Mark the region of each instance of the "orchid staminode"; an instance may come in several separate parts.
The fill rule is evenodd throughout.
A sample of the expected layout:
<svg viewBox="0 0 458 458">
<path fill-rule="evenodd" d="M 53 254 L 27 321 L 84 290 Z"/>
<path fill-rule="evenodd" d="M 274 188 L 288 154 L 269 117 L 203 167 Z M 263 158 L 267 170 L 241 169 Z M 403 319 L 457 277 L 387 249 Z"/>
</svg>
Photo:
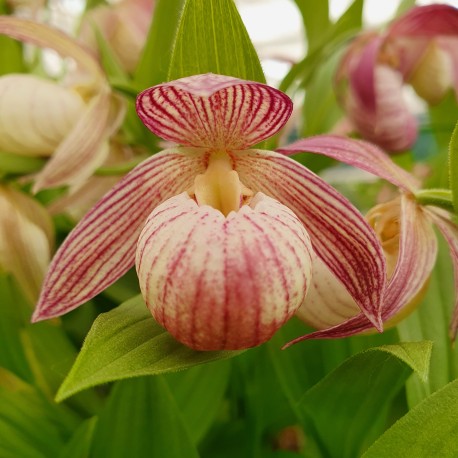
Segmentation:
<svg viewBox="0 0 458 458">
<path fill-rule="evenodd" d="M 361 215 L 343 196 L 306 168 L 281 154 L 249 147 L 276 133 L 286 122 L 292 112 L 292 102 L 285 94 L 267 85 L 214 74 L 203 74 L 189 77 L 152 87 L 142 92 L 137 99 L 137 112 L 147 127 L 162 138 L 180 145 L 163 151 L 146 160 L 124 177 L 78 224 L 54 257 L 33 318 L 37 321 L 64 314 L 96 295 L 125 273 L 135 263 L 143 296 L 154 317 L 179 341 L 197 350 L 241 349 L 258 345 L 269 339 L 279 327 L 291 317 L 305 299 L 310 283 L 313 258 L 318 256 L 344 285 L 369 321 L 381 330 L 379 306 L 385 286 L 385 261 L 376 235 Z"/>
<path fill-rule="evenodd" d="M 417 138 L 418 123 L 403 93 L 403 87 L 409 83 L 421 98 L 431 104 L 438 103 L 450 89 L 458 96 L 458 9 L 448 5 L 428 5 L 413 8 L 404 15 L 392 22 L 384 33 L 366 32 L 353 41 L 341 61 L 336 76 L 336 86 L 339 99 L 354 127 L 365 138 L 392 152 L 402 151 L 411 147 Z"/>
<path fill-rule="evenodd" d="M 415 196 L 420 189 L 419 181 L 412 175 L 398 166 L 381 150 L 375 146 L 363 141 L 357 141 L 329 135 L 323 135 L 297 141 L 278 150 L 287 155 L 305 151 L 325 155 L 374 174 L 390 182 L 399 189 L 399 196 L 392 200 L 374 207 L 366 216 L 375 230 L 382 245 L 387 262 L 388 283 L 382 305 L 382 318 L 384 322 L 397 319 L 411 311 L 412 305 L 416 305 L 426 286 L 437 257 L 437 241 L 433 225 L 440 230 L 449 245 L 455 273 L 455 289 L 458 290 L 458 228 L 453 222 L 450 214 L 440 208 L 419 204 Z M 323 338 L 346 337 L 369 329 L 373 326 L 359 311 L 351 297 L 322 263 L 318 262 L 313 266 L 314 280 L 309 292 L 309 296 L 298 312 L 299 316 L 320 331 L 295 339 L 292 343 L 311 338 Z M 450 328 L 451 338 L 455 337 L 458 327 L 458 295 Z"/>
</svg>

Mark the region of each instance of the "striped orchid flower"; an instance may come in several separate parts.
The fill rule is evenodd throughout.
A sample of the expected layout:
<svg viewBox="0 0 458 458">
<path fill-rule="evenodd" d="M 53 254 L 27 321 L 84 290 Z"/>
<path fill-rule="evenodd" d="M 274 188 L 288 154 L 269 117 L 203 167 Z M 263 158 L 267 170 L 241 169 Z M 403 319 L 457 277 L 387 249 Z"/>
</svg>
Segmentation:
<svg viewBox="0 0 458 458">
<path fill-rule="evenodd" d="M 414 8 L 391 24 L 385 33 L 381 34 L 374 32 L 364 33 L 353 42 L 341 60 L 336 76 L 336 86 L 339 99 L 354 127 L 365 138 L 392 152 L 402 151 L 411 147 L 417 138 L 417 121 L 403 93 L 404 86 L 409 83 L 421 98 L 431 104 L 439 103 L 448 91 L 453 90 L 458 96 L 458 9 L 447 5 L 429 5 Z"/>
<path fill-rule="evenodd" d="M 458 290 L 458 228 L 453 222 L 449 213 L 436 207 L 418 204 L 415 195 L 420 189 L 418 180 L 413 176 L 395 164 L 385 153 L 375 146 L 366 142 L 352 140 L 330 135 L 323 135 L 300 140 L 279 150 L 286 155 L 305 151 L 325 155 L 361 169 L 387 180 L 399 189 L 399 196 L 370 210 L 366 218 L 375 231 L 382 245 L 387 264 L 388 285 L 385 291 L 381 310 L 383 321 L 393 324 L 412 311 L 418 303 L 424 292 L 437 257 L 437 241 L 433 225 L 440 230 L 449 245 L 455 273 L 455 289 Z M 320 331 L 295 339 L 291 344 L 308 338 L 326 338 L 345 337 L 372 329 L 372 324 L 360 312 L 355 302 L 342 285 L 319 259 L 313 264 L 312 283 L 306 300 L 297 312 L 298 316 Z M 450 329 L 451 338 L 455 337 L 458 327 L 458 296 Z"/>
<path fill-rule="evenodd" d="M 24 42 L 28 42 L 40 47 L 53 49 L 63 57 L 72 59 L 78 65 L 78 81 L 71 84 L 58 83 L 32 74 L 8 74 L 0 77 L 0 150 L 28 157 L 50 157 L 44 168 L 35 176 L 34 191 L 64 185 L 76 185 L 84 182 L 107 157 L 109 150 L 108 139 L 120 124 L 124 113 L 124 104 L 113 95 L 105 74 L 94 56 L 78 42 L 60 31 L 46 25 L 10 16 L 0 16 L 0 33 Z"/>
<path fill-rule="evenodd" d="M 75 308 L 106 288 L 135 264 L 143 297 L 156 320 L 178 340 L 196 350 L 242 349 L 258 345 L 270 338 L 278 328 L 290 318 L 304 301 L 310 285 L 313 259 L 317 256 L 344 285 L 369 321 L 381 330 L 379 305 L 383 294 L 386 274 L 383 254 L 375 233 L 360 214 L 343 196 L 306 168 L 281 154 L 249 147 L 276 133 L 286 122 L 292 112 L 292 102 L 285 94 L 267 85 L 220 75 L 206 74 L 193 76 L 149 88 L 137 97 L 137 112 L 147 127 L 162 138 L 180 145 L 163 151 L 146 160 L 124 177 L 78 224 L 54 257 L 33 318 L 37 321 L 63 314 Z"/>
</svg>

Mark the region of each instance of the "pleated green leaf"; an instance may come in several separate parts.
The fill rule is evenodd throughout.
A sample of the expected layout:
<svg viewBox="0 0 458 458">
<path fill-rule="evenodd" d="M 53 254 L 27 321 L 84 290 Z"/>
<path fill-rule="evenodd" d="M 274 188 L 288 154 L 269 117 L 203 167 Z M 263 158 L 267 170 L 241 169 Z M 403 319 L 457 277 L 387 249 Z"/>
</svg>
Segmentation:
<svg viewBox="0 0 458 458">
<path fill-rule="evenodd" d="M 224 351 L 202 352 L 195 351 L 178 342 L 153 319 L 141 297 L 137 296 L 111 311 L 100 315 L 95 321 L 70 372 L 57 393 L 56 400 L 60 401 L 76 393 L 89 387 L 117 380 L 146 375 L 152 375 L 182 370 L 204 363 L 232 357 L 240 353 L 236 351 Z"/>
<path fill-rule="evenodd" d="M 113 389 L 105 409 L 101 412 L 95 429 L 91 456 L 116 458 L 135 457 L 198 458 L 198 453 L 189 435 L 171 392 L 166 383 L 161 377 L 146 377 L 118 382 Z"/>
<path fill-rule="evenodd" d="M 414 370 L 423 378 L 427 378 L 432 342 L 414 342 L 376 347 L 362 352 L 350 358 L 304 394 L 300 406 L 313 420 L 321 443 L 325 446 L 330 457 L 342 458 L 359 456 L 380 434 L 384 427 L 391 402 Z"/>
<path fill-rule="evenodd" d="M 381 457 L 400 458 L 408 457 L 423 458 L 439 457 L 444 458 L 457 457 L 458 431 L 458 380 L 455 380 L 423 401 L 397 422 L 371 446 L 363 456 L 363 458 L 377 458 Z"/>
<path fill-rule="evenodd" d="M 264 75 L 258 57 L 234 3 L 233 0 L 187 0 L 184 7 L 175 42 L 168 77 L 169 81 L 182 77 L 209 72 L 227 75 L 254 81 L 265 82 Z"/>
</svg>

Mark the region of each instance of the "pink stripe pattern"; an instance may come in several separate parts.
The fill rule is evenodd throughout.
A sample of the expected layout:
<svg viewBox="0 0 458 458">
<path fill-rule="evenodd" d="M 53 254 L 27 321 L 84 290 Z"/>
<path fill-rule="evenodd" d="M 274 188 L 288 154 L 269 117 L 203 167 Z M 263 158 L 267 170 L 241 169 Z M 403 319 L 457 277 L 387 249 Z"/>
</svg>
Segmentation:
<svg viewBox="0 0 458 458">
<path fill-rule="evenodd" d="M 205 161 L 201 150 L 167 150 L 152 157 L 141 164 L 123 178 L 79 223 L 69 235 L 54 257 L 43 286 L 42 293 L 32 320 L 37 321 L 61 315 L 75 308 L 105 289 L 133 266 L 137 240 L 147 216 L 158 204 L 190 187 L 196 174 L 205 171 Z"/>
<path fill-rule="evenodd" d="M 355 140 L 334 135 L 319 135 L 317 136 L 301 139 L 289 145 L 279 148 L 278 151 L 288 155 L 303 152 L 325 155 L 339 161 L 366 171 L 386 180 L 403 190 L 413 192 L 419 189 L 420 183 L 416 178 L 394 163 L 386 153 L 376 146 L 368 142 L 360 140 Z"/>
<path fill-rule="evenodd" d="M 279 154 L 257 150 L 248 150 L 238 153 L 236 167 L 242 181 L 248 186 L 258 190 L 284 203 L 298 216 L 311 238 L 314 250 L 318 256 L 345 286 L 360 308 L 378 329 L 382 329 L 381 316 L 381 302 L 386 278 L 384 256 L 375 233 L 352 204 L 324 181 L 307 169 L 296 162 Z"/>
<path fill-rule="evenodd" d="M 224 217 L 222 213 L 208 206 L 199 206 L 186 192 L 164 202 L 151 213 L 139 238 L 136 263 L 142 293 L 155 319 L 180 341 L 197 350 L 241 349 L 256 346 L 271 338 L 275 331 L 293 315 L 304 299 L 310 279 L 312 249 L 309 237 L 300 221 L 287 207 L 261 193 L 257 194 L 250 203 Z"/>
<path fill-rule="evenodd" d="M 437 242 L 431 222 L 422 208 L 418 206 L 411 196 L 403 195 L 401 201 L 401 217 L 400 221 L 401 227 L 398 261 L 394 272 L 384 293 L 382 308 L 382 318 L 385 322 L 392 317 L 414 297 L 418 294 L 431 274 L 437 255 Z M 287 344 L 286 347 L 301 341 L 316 338 L 338 338 L 350 336 L 372 328 L 372 325 L 362 313 L 335 326 L 297 338 Z"/>
<path fill-rule="evenodd" d="M 181 145 L 221 150 L 234 150 L 247 148 L 275 134 L 287 121 L 292 111 L 292 102 L 285 94 L 264 84 L 246 81 L 219 75 L 208 74 L 189 77 L 171 83 L 155 86 L 144 91 L 137 97 L 137 113 L 147 127 L 158 136 Z"/>
</svg>

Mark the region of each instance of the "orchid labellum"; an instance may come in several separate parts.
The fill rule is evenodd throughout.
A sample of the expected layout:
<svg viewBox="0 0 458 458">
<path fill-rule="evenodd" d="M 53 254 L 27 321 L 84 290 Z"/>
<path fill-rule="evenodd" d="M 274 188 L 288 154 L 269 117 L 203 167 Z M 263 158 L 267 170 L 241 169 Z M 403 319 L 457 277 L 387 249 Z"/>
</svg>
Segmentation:
<svg viewBox="0 0 458 458">
<path fill-rule="evenodd" d="M 72 58 L 78 65 L 78 84 L 67 85 L 58 83 L 33 75 L 11 74 L 0 77 L 0 150 L 25 156 L 42 156 L 50 158 L 43 170 L 35 177 L 35 192 L 41 189 L 65 185 L 75 185 L 83 182 L 108 156 L 108 138 L 119 125 L 124 113 L 123 103 L 112 94 L 105 75 L 94 56 L 77 42 L 62 32 L 45 25 L 9 16 L 1 16 L 0 21 L 0 33 L 41 47 L 53 49 L 62 56 Z"/>
<path fill-rule="evenodd" d="M 431 104 L 438 103 L 451 88 L 458 95 L 458 9 L 447 5 L 429 5 L 414 8 L 391 24 L 383 35 L 373 32 L 363 34 L 353 42 L 341 61 L 336 77 L 336 84 L 338 96 L 349 118 L 358 132 L 367 139 L 378 144 L 388 151 L 402 151 L 412 146 L 417 136 L 417 121 L 403 93 L 404 84 L 409 84 L 414 88 L 418 95 Z"/>
<path fill-rule="evenodd" d="M 411 311 L 412 306 L 417 304 L 426 286 L 437 256 L 437 241 L 433 227 L 434 223 L 442 233 L 449 244 L 455 272 L 455 284 L 458 289 L 458 229 L 447 212 L 436 207 L 419 205 L 414 195 L 419 191 L 419 184 L 417 179 L 391 161 L 385 153 L 375 146 L 363 141 L 355 141 L 335 136 L 323 135 L 300 140 L 279 150 L 287 155 L 305 151 L 325 155 L 374 174 L 390 182 L 398 188 L 400 195 L 393 200 L 374 207 L 367 215 L 368 221 L 374 228 L 382 245 L 387 264 L 388 285 L 385 291 L 382 307 L 382 318 L 384 322 L 399 318 Z M 354 301 L 348 294 L 343 286 L 330 272 L 327 266 L 318 260 L 313 264 L 312 283 L 307 299 L 298 311 L 300 318 L 321 330 L 297 339 L 293 343 L 304 339 L 316 337 L 323 338 L 344 337 L 370 329 L 373 325 L 359 311 Z M 451 326 L 451 336 L 455 336 L 458 325 L 458 297 Z"/>
<path fill-rule="evenodd" d="M 249 147 L 276 133 L 286 122 L 292 110 L 291 100 L 282 92 L 262 84 L 214 74 L 204 74 L 185 78 L 147 89 L 137 97 L 137 112 L 148 128 L 164 139 L 181 145 L 161 152 L 143 162 L 123 178 L 79 223 L 63 244 L 52 262 L 34 317 L 36 321 L 64 314 L 96 295 L 122 275 L 135 263 L 143 296 L 155 319 L 182 343 L 199 350 L 238 349 L 255 346 L 269 339 L 280 326 L 290 318 L 304 301 L 310 285 L 313 258 L 318 257 L 345 286 L 363 313 L 374 326 L 381 328 L 379 305 L 384 291 L 385 264 L 380 245 L 373 231 L 354 207 L 340 194 L 303 166 L 280 154 Z"/>
</svg>

